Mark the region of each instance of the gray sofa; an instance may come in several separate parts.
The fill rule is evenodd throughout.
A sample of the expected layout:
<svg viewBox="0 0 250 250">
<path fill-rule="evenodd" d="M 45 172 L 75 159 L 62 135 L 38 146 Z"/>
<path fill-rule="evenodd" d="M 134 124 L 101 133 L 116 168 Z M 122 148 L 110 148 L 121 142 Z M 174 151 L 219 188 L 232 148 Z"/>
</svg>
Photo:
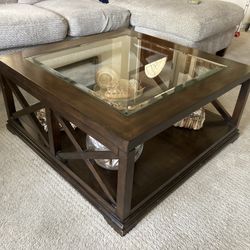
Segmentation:
<svg viewBox="0 0 250 250">
<path fill-rule="evenodd" d="M 213 53 L 225 48 L 230 44 L 237 24 L 239 24 L 243 17 L 243 9 L 234 4 L 226 2 L 213 0 L 204 0 L 198 5 L 189 4 L 187 0 L 109 0 L 109 4 L 104 4 L 97 0 L 0 0 L 0 54 L 6 54 L 24 47 L 31 46 L 59 41 L 69 38 L 83 36 L 115 30 L 124 27 L 132 26 L 135 30 L 169 40 L 184 45 L 201 49 L 208 52 Z"/>
</svg>

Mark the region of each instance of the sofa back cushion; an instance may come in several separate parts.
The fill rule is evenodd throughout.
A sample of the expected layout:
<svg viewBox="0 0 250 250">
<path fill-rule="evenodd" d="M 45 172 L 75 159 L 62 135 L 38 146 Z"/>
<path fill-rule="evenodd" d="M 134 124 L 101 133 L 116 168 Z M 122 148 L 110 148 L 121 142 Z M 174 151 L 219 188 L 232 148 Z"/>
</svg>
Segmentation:
<svg viewBox="0 0 250 250">
<path fill-rule="evenodd" d="M 16 3 L 19 1 L 17 0 L 0 0 L 0 4 L 12 3 Z"/>
<path fill-rule="evenodd" d="M 106 32 L 129 26 L 130 12 L 126 9 L 108 4 L 103 4 L 96 0 L 51 0 L 47 1 L 42 1 L 34 5 L 58 14 L 63 17 L 67 20 L 69 26 L 68 35 L 71 36 L 83 36 Z"/>
<path fill-rule="evenodd" d="M 27 4 L 3 4 L 0 7 L 0 50 L 5 49 L 21 47 L 34 45 L 54 42 L 64 40 L 67 34 L 68 26 L 66 21 L 64 18 L 57 14 L 45 9 L 36 7 L 35 5 Z"/>
</svg>

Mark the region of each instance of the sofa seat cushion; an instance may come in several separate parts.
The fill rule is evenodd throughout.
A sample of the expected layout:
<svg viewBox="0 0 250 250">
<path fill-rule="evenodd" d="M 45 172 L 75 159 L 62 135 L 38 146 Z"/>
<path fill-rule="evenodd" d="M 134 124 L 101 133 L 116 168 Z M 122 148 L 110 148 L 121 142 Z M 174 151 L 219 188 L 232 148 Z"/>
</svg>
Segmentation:
<svg viewBox="0 0 250 250">
<path fill-rule="evenodd" d="M 62 40 L 66 37 L 67 33 L 67 22 L 60 16 L 52 12 L 36 7 L 32 5 L 20 4 L 10 4 L 1 6 L 0 11 L 0 49 L 23 46 L 27 46 L 46 43 Z"/>
<path fill-rule="evenodd" d="M 216 34 L 226 31 L 240 23 L 243 17 L 243 9 L 237 5 L 232 3 L 215 0 L 202 0 L 201 3 L 197 5 L 188 3 L 188 0 L 145 0 L 141 1 L 137 0 L 110 0 L 111 5 L 120 6 L 129 9 L 131 13 L 131 26 L 138 26 L 172 34 L 192 41 L 199 41 Z"/>
<path fill-rule="evenodd" d="M 72 1 L 64 0 L 55 0 L 51 1 L 43 1 L 35 5 L 52 11 L 59 14 L 65 18 L 68 22 L 69 28 L 68 35 L 73 36 L 81 36 L 88 35 L 115 30 L 122 27 L 129 27 L 129 22 L 130 12 L 125 9 L 120 7 L 102 3 L 97 0 L 70 0 Z"/>
</svg>

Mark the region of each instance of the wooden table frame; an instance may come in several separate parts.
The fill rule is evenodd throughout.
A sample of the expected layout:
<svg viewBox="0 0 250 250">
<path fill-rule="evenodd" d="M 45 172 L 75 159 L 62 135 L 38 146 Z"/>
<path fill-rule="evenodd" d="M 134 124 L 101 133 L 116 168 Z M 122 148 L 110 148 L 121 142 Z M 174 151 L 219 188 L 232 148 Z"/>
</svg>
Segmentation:
<svg viewBox="0 0 250 250">
<path fill-rule="evenodd" d="M 226 69 L 186 89 L 131 116 L 126 117 L 101 102 L 65 83 L 60 79 L 24 59 L 24 57 L 56 49 L 61 49 L 98 39 L 132 33 L 127 30 L 120 32 L 116 32 L 49 45 L 3 57 L 0 63 L 0 80 L 8 119 L 7 126 L 9 130 L 20 137 L 92 203 L 99 210 L 119 234 L 124 235 L 135 226 L 144 215 L 188 176 L 222 148 L 238 137 L 238 126 L 246 103 L 250 88 L 250 68 L 245 65 L 177 45 L 155 38 L 135 33 L 140 38 L 152 41 L 163 46 L 169 46 L 226 65 Z M 221 116 L 207 112 L 207 122 L 203 130 L 196 132 L 171 127 L 173 124 L 208 103 L 212 103 Z M 240 84 L 241 88 L 232 116 L 230 115 L 218 100 L 220 96 Z M 86 150 L 84 142 L 86 134 L 91 135 L 108 147 L 111 151 L 96 152 Z M 119 159 L 119 168 L 118 172 L 105 170 L 97 166 L 93 159 Z M 40 124 L 34 112 L 45 108 L 48 132 Z M 135 165 L 135 147 L 141 143 L 145 143 L 145 152 Z M 23 89 L 38 100 L 36 104 L 31 104 L 26 100 Z M 197 141 L 195 148 L 182 146 L 192 138 Z M 172 159 L 166 157 L 163 149 L 155 149 L 159 143 L 165 146 Z M 180 150 L 185 155 L 176 157 L 175 150 Z M 21 110 L 16 110 L 16 100 L 21 106 Z M 78 127 L 74 130 L 71 123 Z M 152 155 L 159 157 L 154 160 Z M 150 153 L 152 157 L 148 159 Z"/>
</svg>

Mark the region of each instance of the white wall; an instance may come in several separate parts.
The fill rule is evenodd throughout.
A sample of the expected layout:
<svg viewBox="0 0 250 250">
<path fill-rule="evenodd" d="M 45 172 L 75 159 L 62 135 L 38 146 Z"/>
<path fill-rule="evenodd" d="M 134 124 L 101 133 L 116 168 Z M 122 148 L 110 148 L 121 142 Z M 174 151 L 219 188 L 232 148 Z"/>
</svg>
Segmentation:
<svg viewBox="0 0 250 250">
<path fill-rule="evenodd" d="M 248 0 L 222 0 L 225 1 L 231 2 L 237 4 L 243 8 L 245 8 L 246 2 L 247 4 Z M 245 23 L 250 22 L 250 8 L 249 6 L 248 11 L 243 21 L 243 23 Z"/>
</svg>

